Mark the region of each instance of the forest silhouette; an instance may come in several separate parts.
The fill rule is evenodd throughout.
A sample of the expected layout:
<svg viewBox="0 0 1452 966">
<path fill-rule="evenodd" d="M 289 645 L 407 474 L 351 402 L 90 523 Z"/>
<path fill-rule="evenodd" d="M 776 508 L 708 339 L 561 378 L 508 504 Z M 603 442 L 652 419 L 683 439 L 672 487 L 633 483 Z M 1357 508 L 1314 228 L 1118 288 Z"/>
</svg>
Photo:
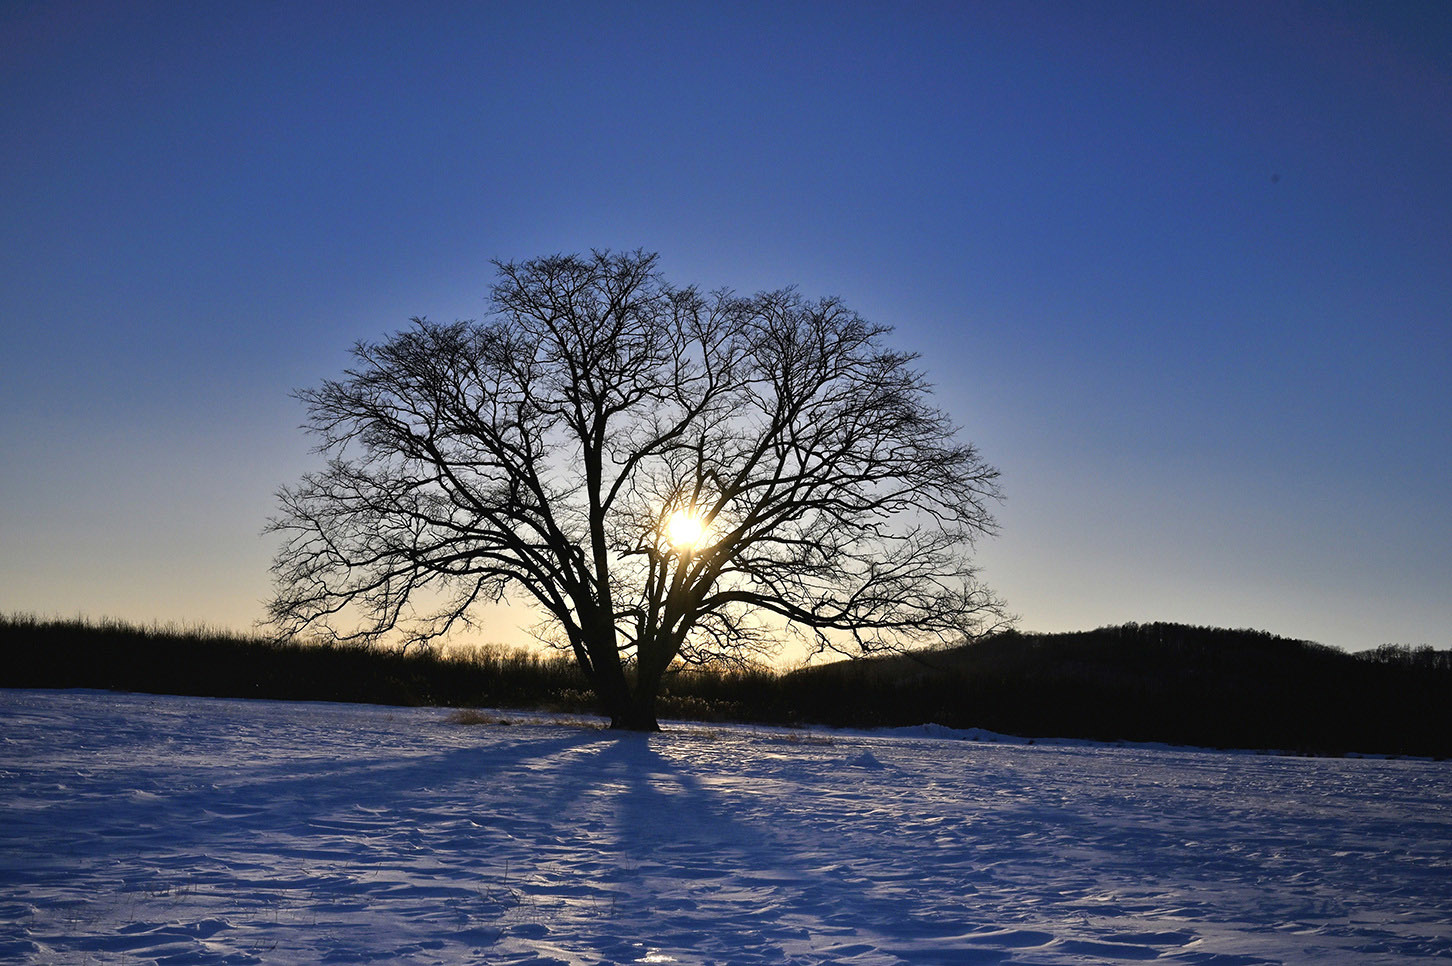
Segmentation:
<svg viewBox="0 0 1452 966">
<path fill-rule="evenodd" d="M 663 719 L 857 727 L 933 724 L 1037 738 L 1052 737 L 1276 750 L 1312 754 L 1372 753 L 1437 757 L 1452 756 L 1452 651 L 1391 644 L 1357 654 L 1257 632 L 1150 622 L 1053 635 L 1008 631 L 959 648 L 903 653 L 794 669 L 682 669 L 668 676 L 659 703 Z M 580 671 L 565 656 L 491 646 L 410 651 L 267 639 L 216 631 L 0 616 L 0 686 L 15 688 L 83 688 L 222 697 L 309 700 L 594 713 L 600 709 Z"/>
</svg>

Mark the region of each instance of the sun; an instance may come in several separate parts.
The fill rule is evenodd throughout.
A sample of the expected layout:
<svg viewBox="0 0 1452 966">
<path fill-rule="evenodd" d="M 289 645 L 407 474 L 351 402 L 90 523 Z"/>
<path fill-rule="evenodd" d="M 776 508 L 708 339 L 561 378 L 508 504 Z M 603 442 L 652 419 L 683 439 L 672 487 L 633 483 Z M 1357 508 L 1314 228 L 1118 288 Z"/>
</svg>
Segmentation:
<svg viewBox="0 0 1452 966">
<path fill-rule="evenodd" d="M 671 515 L 666 524 L 665 530 L 668 541 L 675 550 L 690 552 L 705 546 L 708 541 L 708 533 L 706 525 L 696 513 L 686 510 L 678 510 Z"/>
</svg>

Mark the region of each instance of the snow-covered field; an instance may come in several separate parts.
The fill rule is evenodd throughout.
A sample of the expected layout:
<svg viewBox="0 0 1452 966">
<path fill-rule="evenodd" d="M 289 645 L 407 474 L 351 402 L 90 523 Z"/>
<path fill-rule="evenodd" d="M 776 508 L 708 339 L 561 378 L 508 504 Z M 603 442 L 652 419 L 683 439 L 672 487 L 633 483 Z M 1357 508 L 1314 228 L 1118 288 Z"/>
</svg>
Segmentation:
<svg viewBox="0 0 1452 966">
<path fill-rule="evenodd" d="M 236 701 L 77 692 L 0 691 L 0 961 L 20 963 L 653 963 L 810 964 L 1394 962 L 1452 955 L 1452 764 L 1415 761 L 1325 760 L 1144 748 L 980 742 L 936 731 L 852 733 L 679 725 L 668 735 L 620 737 L 573 723 L 513 714 L 514 726 L 452 724 L 448 710 Z"/>
</svg>

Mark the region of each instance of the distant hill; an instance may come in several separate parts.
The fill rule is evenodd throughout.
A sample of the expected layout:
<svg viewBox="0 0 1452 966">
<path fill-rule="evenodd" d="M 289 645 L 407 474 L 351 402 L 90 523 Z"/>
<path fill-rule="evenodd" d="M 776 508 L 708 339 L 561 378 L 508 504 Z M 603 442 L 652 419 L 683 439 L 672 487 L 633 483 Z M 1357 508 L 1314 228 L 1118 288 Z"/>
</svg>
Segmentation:
<svg viewBox="0 0 1452 966">
<path fill-rule="evenodd" d="M 1437 756 L 1452 755 L 1452 651 L 1390 646 L 1354 655 L 1318 644 L 1261 633 L 1151 622 L 1056 634 L 1007 633 L 951 650 L 899 654 L 794 671 L 784 683 L 799 714 L 824 723 L 902 725 L 931 721 L 954 727 L 981 727 L 1010 734 L 1162 742 L 1220 747 L 1273 748 L 1322 753 L 1369 751 Z"/>
</svg>

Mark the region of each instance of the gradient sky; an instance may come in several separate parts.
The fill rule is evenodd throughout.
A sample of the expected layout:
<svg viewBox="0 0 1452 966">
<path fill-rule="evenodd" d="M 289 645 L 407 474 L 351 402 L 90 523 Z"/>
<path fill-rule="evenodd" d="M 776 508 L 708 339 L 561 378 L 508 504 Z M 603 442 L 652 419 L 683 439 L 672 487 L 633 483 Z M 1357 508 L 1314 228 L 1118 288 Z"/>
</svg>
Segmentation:
<svg viewBox="0 0 1452 966">
<path fill-rule="evenodd" d="M 0 7 L 0 611 L 247 627 L 262 615 L 275 539 L 260 534 L 278 489 L 315 463 L 291 390 L 339 373 L 354 340 L 379 338 L 419 314 L 442 322 L 484 313 L 492 260 L 601 248 L 656 250 L 671 281 L 750 291 L 796 283 L 806 295 L 835 294 L 917 352 L 944 405 L 1003 474 L 1002 535 L 981 548 L 985 575 L 1030 630 L 1076 630 L 1133 620 L 1252 627 L 1356 650 L 1392 642 L 1452 647 L 1452 3 L 1027 3 L 19 3 Z M 515 607 L 494 628 L 501 640 L 524 615 Z"/>
</svg>

